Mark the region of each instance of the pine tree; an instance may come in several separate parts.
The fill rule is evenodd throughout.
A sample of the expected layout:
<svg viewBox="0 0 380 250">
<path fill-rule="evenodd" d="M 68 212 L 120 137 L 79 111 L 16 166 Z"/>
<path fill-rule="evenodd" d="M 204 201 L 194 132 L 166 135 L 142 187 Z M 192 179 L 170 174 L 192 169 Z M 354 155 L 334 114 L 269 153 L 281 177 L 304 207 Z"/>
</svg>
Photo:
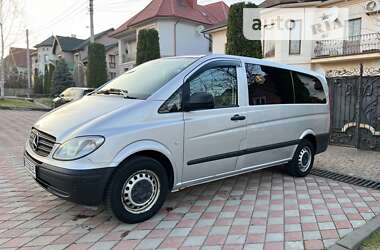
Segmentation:
<svg viewBox="0 0 380 250">
<path fill-rule="evenodd" d="M 253 57 L 258 58 L 262 58 L 262 54 L 261 41 L 259 40 L 249 40 L 244 37 L 243 32 L 243 8 L 258 8 L 255 4 L 251 3 L 247 3 L 241 2 L 242 3 L 237 3 L 230 6 L 228 19 L 227 32 L 227 39 L 226 54 Z"/>
<path fill-rule="evenodd" d="M 143 29 L 139 31 L 138 36 L 137 53 L 136 60 L 136 64 L 138 65 L 151 60 L 155 59 L 160 58 L 160 54 L 159 37 L 157 30 L 153 29 Z"/>
<path fill-rule="evenodd" d="M 106 54 L 104 44 L 92 43 L 89 45 L 88 52 L 88 57 L 87 78 L 87 82 L 89 87 L 93 87 L 95 88 L 100 86 L 106 82 L 107 82 L 107 73 Z"/>
<path fill-rule="evenodd" d="M 66 63 L 63 59 L 59 59 L 58 61 L 57 59 L 56 65 L 53 76 L 53 83 L 51 87 L 51 95 L 55 95 L 59 94 L 67 88 L 70 87 L 74 86 L 74 83 L 72 75 Z"/>
</svg>

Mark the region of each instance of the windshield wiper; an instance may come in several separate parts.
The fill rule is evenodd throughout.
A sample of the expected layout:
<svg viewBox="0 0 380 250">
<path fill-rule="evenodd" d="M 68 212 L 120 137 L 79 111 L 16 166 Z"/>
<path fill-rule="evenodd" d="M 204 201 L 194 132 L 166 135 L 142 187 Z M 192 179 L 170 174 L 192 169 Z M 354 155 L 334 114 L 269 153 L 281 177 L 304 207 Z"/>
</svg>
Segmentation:
<svg viewBox="0 0 380 250">
<path fill-rule="evenodd" d="M 98 94 L 113 95 L 121 95 L 124 97 L 122 98 L 127 98 L 134 99 L 133 97 L 129 97 L 128 95 L 128 91 L 127 90 L 111 88 L 109 89 L 100 90 L 94 93 Z"/>
</svg>

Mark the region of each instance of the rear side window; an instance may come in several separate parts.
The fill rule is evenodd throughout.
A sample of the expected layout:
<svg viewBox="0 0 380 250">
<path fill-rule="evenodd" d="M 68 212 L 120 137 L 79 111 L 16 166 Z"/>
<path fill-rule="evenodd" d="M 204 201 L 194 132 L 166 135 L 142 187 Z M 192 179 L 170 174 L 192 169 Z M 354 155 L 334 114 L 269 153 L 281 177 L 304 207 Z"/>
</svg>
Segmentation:
<svg viewBox="0 0 380 250">
<path fill-rule="evenodd" d="M 246 70 L 249 94 L 249 105 L 258 105 L 281 104 L 294 104 L 294 95 L 291 74 L 289 71 L 283 69 L 272 67 L 253 64 L 246 64 Z"/>
<path fill-rule="evenodd" d="M 295 92 L 295 97 L 296 103 L 326 103 L 326 96 L 324 92 L 323 87 L 320 81 L 315 77 L 303 74 L 302 73 L 292 72 L 293 79 Z"/>
</svg>

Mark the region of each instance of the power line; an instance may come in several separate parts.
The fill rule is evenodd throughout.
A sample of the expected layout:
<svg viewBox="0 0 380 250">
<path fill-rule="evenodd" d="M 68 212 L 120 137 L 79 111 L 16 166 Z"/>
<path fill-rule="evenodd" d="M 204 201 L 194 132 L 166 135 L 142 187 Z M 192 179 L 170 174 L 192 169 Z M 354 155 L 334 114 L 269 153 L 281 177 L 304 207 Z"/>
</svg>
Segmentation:
<svg viewBox="0 0 380 250">
<path fill-rule="evenodd" d="M 48 23 L 49 25 L 38 29 L 33 31 L 34 34 L 39 33 L 48 29 L 51 29 L 53 25 L 54 26 L 64 21 L 69 17 L 71 17 L 74 15 L 78 14 L 84 10 L 87 10 L 87 2 L 86 0 L 82 0 L 82 1 L 74 3 L 74 4 L 70 6 L 62 12 L 60 13 L 62 14 L 58 15 L 49 22 Z M 71 9 L 75 9 L 74 11 Z"/>
</svg>

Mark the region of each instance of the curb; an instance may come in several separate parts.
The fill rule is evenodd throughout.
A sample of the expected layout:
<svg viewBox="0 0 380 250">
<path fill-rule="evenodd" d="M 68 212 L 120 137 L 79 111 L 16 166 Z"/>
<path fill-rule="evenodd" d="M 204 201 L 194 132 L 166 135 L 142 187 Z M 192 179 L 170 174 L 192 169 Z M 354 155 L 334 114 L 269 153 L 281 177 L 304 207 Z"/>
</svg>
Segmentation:
<svg viewBox="0 0 380 250">
<path fill-rule="evenodd" d="M 48 112 L 46 111 L 50 111 L 53 109 L 41 108 L 26 108 L 10 107 L 0 107 L 0 110 L 8 110 L 23 111 L 43 111 Z"/>
<path fill-rule="evenodd" d="M 361 242 L 368 238 L 375 231 L 380 228 L 380 214 L 373 218 L 365 224 L 347 235 L 342 239 L 338 241 L 332 246 L 327 249 L 332 250 L 341 250 L 354 249 L 358 249 L 360 246 Z"/>
</svg>

